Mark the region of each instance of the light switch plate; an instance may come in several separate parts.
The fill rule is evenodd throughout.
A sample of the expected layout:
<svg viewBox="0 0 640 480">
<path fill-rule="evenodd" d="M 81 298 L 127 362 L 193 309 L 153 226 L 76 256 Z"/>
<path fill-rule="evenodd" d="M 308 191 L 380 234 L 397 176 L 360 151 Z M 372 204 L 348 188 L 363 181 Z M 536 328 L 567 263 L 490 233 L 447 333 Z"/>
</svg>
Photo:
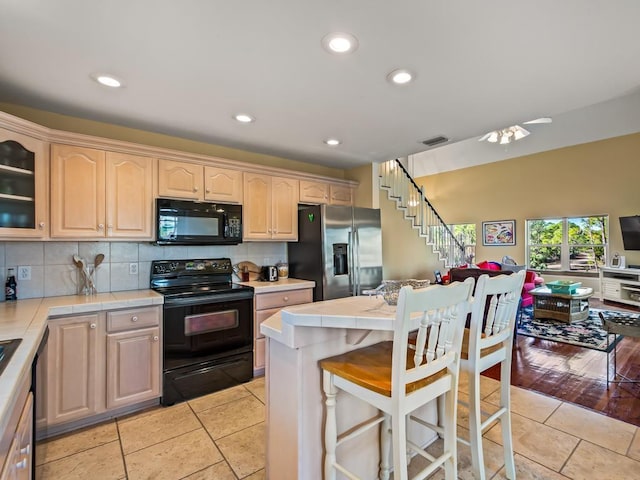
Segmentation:
<svg viewBox="0 0 640 480">
<path fill-rule="evenodd" d="M 18 280 L 31 280 L 31 266 L 18 266 Z"/>
</svg>

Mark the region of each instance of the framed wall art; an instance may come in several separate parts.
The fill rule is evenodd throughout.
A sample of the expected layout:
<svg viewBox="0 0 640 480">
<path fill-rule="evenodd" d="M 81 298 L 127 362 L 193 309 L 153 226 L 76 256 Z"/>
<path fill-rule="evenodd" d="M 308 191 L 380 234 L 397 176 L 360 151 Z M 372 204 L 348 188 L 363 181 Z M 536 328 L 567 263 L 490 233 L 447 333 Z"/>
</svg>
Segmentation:
<svg viewBox="0 0 640 480">
<path fill-rule="evenodd" d="M 511 246 L 516 244 L 515 235 L 515 220 L 504 220 L 502 221 L 494 221 L 482 222 L 483 246 Z"/>
</svg>

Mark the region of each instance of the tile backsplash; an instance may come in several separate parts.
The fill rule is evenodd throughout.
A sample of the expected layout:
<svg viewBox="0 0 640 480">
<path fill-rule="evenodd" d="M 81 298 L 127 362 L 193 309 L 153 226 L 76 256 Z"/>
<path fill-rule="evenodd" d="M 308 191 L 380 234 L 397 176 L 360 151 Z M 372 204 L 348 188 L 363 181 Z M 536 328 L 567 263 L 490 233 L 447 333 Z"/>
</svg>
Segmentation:
<svg viewBox="0 0 640 480">
<path fill-rule="evenodd" d="M 287 260 L 287 244 L 283 242 L 245 243 L 235 246 L 157 246 L 149 243 L 127 242 L 10 242 L 0 242 L 0 277 L 4 286 L 8 268 L 14 268 L 16 273 L 18 299 L 78 294 L 79 274 L 73 263 L 73 255 L 79 255 L 92 267 L 96 255 L 101 253 L 105 256 L 95 275 L 98 292 L 144 289 L 149 287 L 151 261 L 196 258 L 212 258 L 229 257 L 234 264 L 243 261 L 250 261 L 260 265 L 268 265 Z M 18 278 L 18 266 L 31 266 L 31 278 L 27 280 Z M 136 264 L 137 273 L 130 275 L 130 264 Z M 4 301 L 4 287 L 0 296 L 0 301 Z"/>
</svg>

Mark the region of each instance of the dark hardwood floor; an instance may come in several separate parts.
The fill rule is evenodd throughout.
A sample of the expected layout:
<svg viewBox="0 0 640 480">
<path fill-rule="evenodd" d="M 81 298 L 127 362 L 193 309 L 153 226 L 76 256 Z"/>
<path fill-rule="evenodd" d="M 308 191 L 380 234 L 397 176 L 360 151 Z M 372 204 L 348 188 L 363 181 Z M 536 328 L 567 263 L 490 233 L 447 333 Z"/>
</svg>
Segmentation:
<svg viewBox="0 0 640 480">
<path fill-rule="evenodd" d="M 610 384 L 608 390 L 606 379 L 606 353 L 599 351 L 520 335 L 514 343 L 511 384 L 516 386 L 535 391 L 600 412 L 608 416 L 640 426 L 640 384 Z M 617 372 L 631 379 L 640 379 L 640 338 L 624 337 L 617 346 Z M 638 309 L 625 307 L 623 304 L 605 303 L 592 299 L 589 304 L 593 308 L 628 311 L 638 313 Z M 499 368 L 494 367 L 483 373 L 488 376 L 499 380 Z M 613 352 L 611 355 L 610 371 L 613 376 Z"/>
</svg>

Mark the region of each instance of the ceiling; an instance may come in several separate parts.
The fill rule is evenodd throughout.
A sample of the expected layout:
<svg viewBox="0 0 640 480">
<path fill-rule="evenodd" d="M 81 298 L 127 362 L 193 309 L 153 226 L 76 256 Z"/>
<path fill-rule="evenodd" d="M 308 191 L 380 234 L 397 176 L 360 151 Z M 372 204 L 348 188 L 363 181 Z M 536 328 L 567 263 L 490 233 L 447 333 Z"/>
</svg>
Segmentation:
<svg viewBox="0 0 640 480">
<path fill-rule="evenodd" d="M 475 146 L 475 139 L 489 131 L 540 117 L 560 118 L 563 114 L 637 93 L 640 82 L 640 3 L 636 0 L 540 0 L 535 2 L 451 0 L 335 0 L 304 2 L 297 0 L 112 0 L 100 3 L 83 0 L 0 0 L 0 102 L 19 104 L 43 110 L 339 168 L 348 168 L 425 151 L 422 141 L 442 134 L 450 139 L 450 148 L 465 141 Z M 350 32 L 360 41 L 357 51 L 347 55 L 330 54 L 322 48 L 321 39 L 331 32 Z M 107 89 L 89 78 L 97 72 L 114 74 L 126 83 L 123 89 Z M 400 67 L 415 72 L 414 82 L 397 87 L 386 80 L 388 73 Z M 533 134 L 519 142 L 530 142 L 553 125 L 531 125 Z M 241 125 L 232 118 L 240 112 L 255 116 L 256 122 Z M 328 136 L 343 141 L 335 148 L 322 143 Z M 588 121 L 580 116 L 579 128 Z"/>
</svg>

